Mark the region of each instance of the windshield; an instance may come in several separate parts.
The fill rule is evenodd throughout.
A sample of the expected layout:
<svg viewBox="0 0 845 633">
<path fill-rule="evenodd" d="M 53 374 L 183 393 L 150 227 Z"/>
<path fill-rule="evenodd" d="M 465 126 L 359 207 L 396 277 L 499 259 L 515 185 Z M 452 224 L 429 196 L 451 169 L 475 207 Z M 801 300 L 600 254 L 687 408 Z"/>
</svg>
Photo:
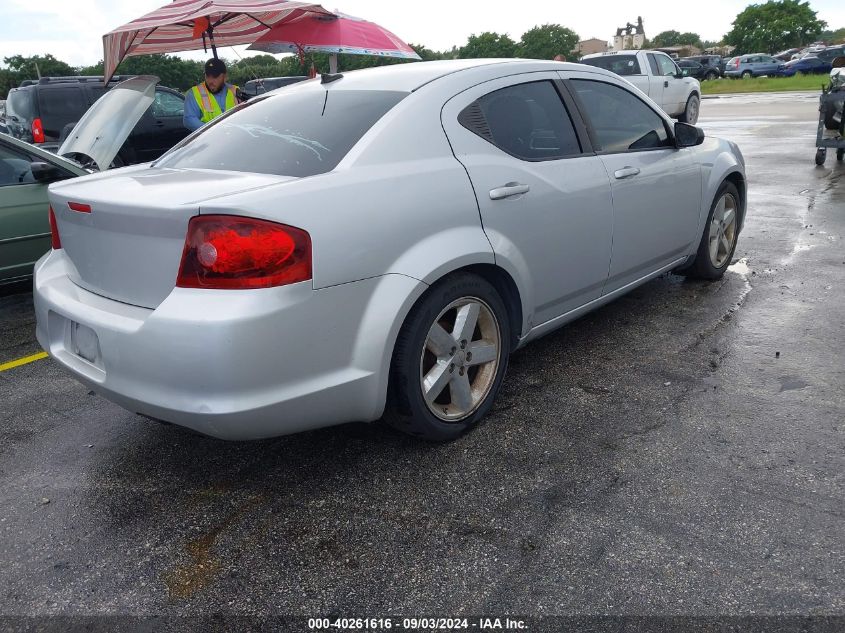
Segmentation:
<svg viewBox="0 0 845 633">
<path fill-rule="evenodd" d="M 605 69 L 621 76 L 639 75 L 641 72 L 638 61 L 635 55 L 609 55 L 593 58 L 583 59 L 582 63 Z"/>
<path fill-rule="evenodd" d="M 310 176 L 331 171 L 366 132 L 388 111 L 406 96 L 405 92 L 339 90 L 335 91 L 308 90 L 291 92 L 283 91 L 245 104 L 203 129 L 184 144 L 175 148 L 156 163 L 156 167 L 210 169 L 259 173 L 298 177 Z"/>
</svg>

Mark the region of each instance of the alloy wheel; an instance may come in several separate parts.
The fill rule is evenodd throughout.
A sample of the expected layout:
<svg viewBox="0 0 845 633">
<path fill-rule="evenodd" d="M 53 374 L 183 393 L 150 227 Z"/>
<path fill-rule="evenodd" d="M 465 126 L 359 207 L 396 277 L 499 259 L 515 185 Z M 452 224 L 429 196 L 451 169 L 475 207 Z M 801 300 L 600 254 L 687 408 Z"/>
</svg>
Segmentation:
<svg viewBox="0 0 845 633">
<path fill-rule="evenodd" d="M 420 358 L 420 383 L 425 403 L 431 413 L 442 421 L 458 422 L 468 417 L 481 405 L 494 385 L 501 356 L 501 331 L 494 312 L 483 300 L 475 297 L 464 297 L 454 301 L 443 309 L 430 327 Z"/>
<path fill-rule="evenodd" d="M 737 237 L 737 201 L 731 193 L 726 192 L 722 196 L 714 209 L 709 229 L 709 254 L 712 265 L 717 269 L 722 268 L 732 253 Z"/>
</svg>

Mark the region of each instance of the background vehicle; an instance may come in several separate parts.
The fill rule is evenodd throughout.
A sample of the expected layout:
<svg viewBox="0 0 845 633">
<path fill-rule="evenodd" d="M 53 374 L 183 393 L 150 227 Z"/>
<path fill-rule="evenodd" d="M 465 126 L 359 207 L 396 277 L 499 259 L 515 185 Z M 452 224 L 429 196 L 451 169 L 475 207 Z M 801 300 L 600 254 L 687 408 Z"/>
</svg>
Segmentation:
<svg viewBox="0 0 845 633">
<path fill-rule="evenodd" d="M 830 64 L 838 57 L 845 56 L 845 45 L 826 47 L 825 49 L 817 52 L 815 56 L 819 59 Z"/>
<path fill-rule="evenodd" d="M 479 422 L 492 406 L 512 351 L 667 271 L 683 268 L 688 275 L 717 280 L 730 264 L 745 210 L 744 160 L 736 146 L 669 118 L 656 103 L 619 76 L 591 66 L 529 60 L 455 60 L 387 66 L 353 72 L 325 84 L 312 80 L 258 97 L 204 127 L 158 161 L 55 185 L 49 190 L 59 245 L 37 263 L 34 286 L 38 341 L 85 385 L 130 409 L 226 439 L 260 438 L 355 420 L 385 419 L 403 431 L 432 440 L 453 439 Z"/>
<path fill-rule="evenodd" d="M 711 70 L 709 70 L 704 66 L 698 62 L 686 59 L 681 59 L 676 62 L 679 67 L 685 76 L 692 77 L 700 81 L 712 78 L 708 73 L 713 73 L 712 77 L 719 77 Z"/>
<path fill-rule="evenodd" d="M 707 71 L 704 77 L 705 80 L 712 80 L 723 76 L 726 60 L 722 57 L 718 55 L 700 55 L 696 56 L 690 56 L 682 59 L 686 59 L 700 63 L 707 69 Z"/>
<path fill-rule="evenodd" d="M 85 114 L 73 136 L 64 143 L 58 151 L 62 156 L 7 135 L 0 134 L 0 284 L 18 281 L 31 275 L 34 262 L 50 248 L 49 204 L 47 187 L 50 183 L 92 173 L 92 169 L 87 169 L 71 158 L 77 158 L 91 165 L 109 165 L 137 121 L 154 100 L 156 78 L 130 80 L 117 85 Z M 85 120 L 99 114 L 101 120 L 86 132 Z M 120 120 L 122 125 L 103 125 L 102 121 Z"/>
<path fill-rule="evenodd" d="M 0 284 L 15 282 L 31 277 L 34 262 L 50 249 L 50 229 L 48 219 L 48 209 L 47 184 L 58 180 L 80 176 L 89 173 L 76 163 L 58 156 L 50 152 L 4 134 L 0 134 Z"/>
<path fill-rule="evenodd" d="M 725 73 L 725 77 L 738 78 L 746 78 L 757 77 L 766 75 L 770 76 L 775 75 L 784 67 L 784 63 L 771 56 L 763 54 L 752 54 L 733 58 L 726 66 Z"/>
<path fill-rule="evenodd" d="M 780 52 L 772 56 L 779 60 L 784 62 L 792 60 L 794 55 L 801 50 L 797 48 L 792 48 Z"/>
<path fill-rule="evenodd" d="M 699 82 L 691 77 L 685 77 L 681 70 L 671 58 L 663 52 L 640 50 L 600 53 L 586 56 L 581 59 L 580 63 L 603 68 L 623 77 L 642 91 L 662 107 L 665 112 L 683 122 L 693 124 L 697 122 L 700 109 L 701 90 Z"/>
<path fill-rule="evenodd" d="M 128 77 L 118 76 L 105 87 L 102 77 L 66 77 L 54 78 L 46 77 L 39 80 L 25 80 L 19 88 L 10 90 L 7 100 L 7 125 L 12 136 L 36 144 L 47 144 L 48 148 L 55 148 L 65 138 L 74 125 L 99 97 Z M 125 165 L 154 160 L 190 133 L 183 125 L 184 94 L 158 85 L 154 102 L 132 131 L 115 159 L 117 165 Z"/>
<path fill-rule="evenodd" d="M 786 62 L 783 68 L 781 68 L 778 74 L 785 76 L 792 76 L 798 74 L 824 74 L 829 73 L 832 67 L 830 62 L 823 61 L 817 57 L 808 56 L 803 58 Z"/>
<path fill-rule="evenodd" d="M 247 81 L 240 89 L 243 98 L 248 99 L 261 94 L 289 85 L 310 79 L 308 76 L 290 76 L 288 77 L 276 77 L 255 79 Z"/>
</svg>

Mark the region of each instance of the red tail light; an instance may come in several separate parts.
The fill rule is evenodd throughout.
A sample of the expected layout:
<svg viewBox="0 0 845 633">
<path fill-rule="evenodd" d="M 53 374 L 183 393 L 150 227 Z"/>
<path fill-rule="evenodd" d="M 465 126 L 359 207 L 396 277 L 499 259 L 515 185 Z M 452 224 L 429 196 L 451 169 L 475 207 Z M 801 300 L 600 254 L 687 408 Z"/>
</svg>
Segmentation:
<svg viewBox="0 0 845 633">
<path fill-rule="evenodd" d="M 44 143 L 46 139 L 44 133 L 41 118 L 34 118 L 31 124 L 31 131 L 33 139 L 33 143 Z"/>
<path fill-rule="evenodd" d="M 252 289 L 279 286 L 307 280 L 312 278 L 311 242 L 309 234 L 301 229 L 263 220 L 234 216 L 211 215 L 195 217 L 190 221 L 176 286 L 187 288 L 226 289 Z"/>
<path fill-rule="evenodd" d="M 56 250 L 62 248 L 55 215 L 51 205 L 49 208 L 49 221 L 51 233 L 51 245 L 52 249 Z"/>
</svg>

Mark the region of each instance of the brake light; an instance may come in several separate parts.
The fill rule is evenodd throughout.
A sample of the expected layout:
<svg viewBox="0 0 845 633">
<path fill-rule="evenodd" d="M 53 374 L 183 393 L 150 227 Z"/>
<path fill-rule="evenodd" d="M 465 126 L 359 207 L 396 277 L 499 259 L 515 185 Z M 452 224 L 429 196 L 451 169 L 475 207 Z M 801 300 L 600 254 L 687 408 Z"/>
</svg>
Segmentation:
<svg viewBox="0 0 845 633">
<path fill-rule="evenodd" d="M 312 279 L 311 241 L 309 234 L 301 229 L 268 221 L 236 216 L 210 215 L 193 217 L 189 224 L 176 286 L 186 288 L 225 289 L 250 289 L 280 286 Z"/>
<path fill-rule="evenodd" d="M 44 143 L 46 139 L 44 134 L 42 122 L 40 118 L 34 118 L 31 124 L 31 131 L 33 139 L 33 143 Z"/>
<path fill-rule="evenodd" d="M 56 220 L 54 212 L 51 205 L 49 208 L 49 220 L 51 235 L 51 245 L 52 249 L 56 250 L 62 248 Z"/>
<path fill-rule="evenodd" d="M 68 202 L 68 208 L 76 212 L 83 213 L 91 213 L 92 209 L 90 205 L 81 203 L 73 202 Z"/>
</svg>

